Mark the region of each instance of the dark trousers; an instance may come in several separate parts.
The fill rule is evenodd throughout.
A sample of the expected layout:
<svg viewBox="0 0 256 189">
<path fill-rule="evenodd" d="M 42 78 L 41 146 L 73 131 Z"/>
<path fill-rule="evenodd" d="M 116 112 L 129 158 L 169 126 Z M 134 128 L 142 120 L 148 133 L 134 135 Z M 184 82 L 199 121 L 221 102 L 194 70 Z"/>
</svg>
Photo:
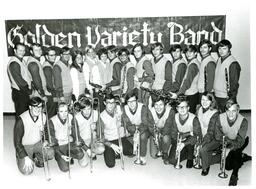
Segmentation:
<svg viewBox="0 0 256 189">
<path fill-rule="evenodd" d="M 12 99 L 14 103 L 16 115 L 16 118 L 24 112 L 29 109 L 29 102 L 30 98 L 28 94 L 19 90 L 12 88 Z"/>
<path fill-rule="evenodd" d="M 104 157 L 105 165 L 106 163 L 107 167 L 111 168 L 115 166 L 115 160 L 117 157 L 114 151 L 111 147 L 107 146 L 105 146 Z M 124 137 L 122 138 L 121 138 L 123 149 L 123 154 L 127 156 L 129 156 L 133 154 L 133 145 L 127 140 L 128 139 Z M 118 140 L 114 140 L 112 141 L 108 141 L 119 146 L 118 144 Z"/>
<path fill-rule="evenodd" d="M 193 113 L 194 115 L 196 112 L 196 108 L 199 103 L 199 93 L 197 93 L 193 95 L 185 95 L 187 96 L 188 104 L 190 108 L 189 107 L 189 112 Z"/>
<path fill-rule="evenodd" d="M 70 146 L 70 157 L 74 158 L 79 160 L 83 158 L 84 154 L 81 148 L 82 147 L 78 147 L 73 143 L 71 143 Z M 62 159 L 60 154 L 59 153 L 55 153 L 55 160 L 57 161 L 58 167 L 59 167 L 61 171 L 66 172 L 69 170 L 69 162 L 67 162 L 63 159 Z M 68 156 L 68 144 L 64 145 L 59 146 L 59 151 L 60 151 L 62 155 L 64 155 Z"/>
<path fill-rule="evenodd" d="M 57 107 L 58 105 L 56 101 L 55 103 L 52 96 L 47 96 L 47 104 L 46 102 L 48 117 L 49 119 L 55 115 L 57 114 Z"/>
<path fill-rule="evenodd" d="M 147 152 L 147 147 L 149 135 L 149 132 L 147 131 L 140 134 L 140 155 L 141 157 L 145 157 Z"/>
<path fill-rule="evenodd" d="M 225 106 L 228 99 L 226 98 L 220 98 L 215 96 L 216 104 L 217 102 L 218 109 L 221 113 L 225 112 Z"/>
<path fill-rule="evenodd" d="M 170 135 L 165 135 L 161 137 L 159 143 L 160 151 L 161 151 L 166 154 L 168 154 L 170 147 L 171 143 L 171 139 Z M 157 147 L 154 142 L 153 137 L 152 135 L 150 138 L 150 154 L 152 158 L 156 158 L 157 151 L 158 151 Z"/>
<path fill-rule="evenodd" d="M 149 100 L 150 94 L 144 90 L 138 89 L 138 101 L 142 103 L 147 106 L 148 106 L 149 102 Z"/>
</svg>

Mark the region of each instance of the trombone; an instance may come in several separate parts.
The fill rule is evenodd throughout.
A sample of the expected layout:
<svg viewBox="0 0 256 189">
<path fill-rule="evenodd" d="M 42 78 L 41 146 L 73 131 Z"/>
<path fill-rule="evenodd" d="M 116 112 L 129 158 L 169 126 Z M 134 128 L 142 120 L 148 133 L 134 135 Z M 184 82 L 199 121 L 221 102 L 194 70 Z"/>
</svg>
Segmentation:
<svg viewBox="0 0 256 189">
<path fill-rule="evenodd" d="M 220 168 L 221 172 L 217 175 L 221 178 L 227 178 L 228 176 L 225 171 L 226 157 L 226 143 L 225 136 L 226 138 L 225 134 L 222 139 L 222 150 L 221 157 Z"/>
<path fill-rule="evenodd" d="M 201 142 L 199 138 L 199 136 L 197 136 L 197 141 L 194 147 L 194 155 L 195 157 L 193 167 L 196 169 L 200 169 L 202 168 L 200 156 L 199 151 L 200 153 L 201 146 Z"/>
<path fill-rule="evenodd" d="M 124 161 L 123 148 L 120 134 L 121 122 L 121 115 L 116 115 L 116 122 L 117 128 L 118 142 L 120 150 L 121 167 L 123 169 L 124 171 Z"/>
<path fill-rule="evenodd" d="M 178 146 L 181 144 L 182 140 L 182 135 L 181 137 L 179 132 L 178 131 L 177 138 L 177 143 L 176 148 L 175 159 L 177 159 L 177 162 L 175 166 L 174 164 L 174 168 L 177 169 L 181 169 L 182 167 L 182 165 L 180 163 L 180 153 L 181 153 L 179 149 L 178 151 Z"/>
<path fill-rule="evenodd" d="M 136 156 L 136 160 L 133 162 L 136 164 L 142 164 L 142 162 L 140 158 L 140 131 L 138 129 L 138 125 L 135 125 L 135 131 L 133 139 L 134 143 L 133 147 L 133 151 Z"/>
</svg>

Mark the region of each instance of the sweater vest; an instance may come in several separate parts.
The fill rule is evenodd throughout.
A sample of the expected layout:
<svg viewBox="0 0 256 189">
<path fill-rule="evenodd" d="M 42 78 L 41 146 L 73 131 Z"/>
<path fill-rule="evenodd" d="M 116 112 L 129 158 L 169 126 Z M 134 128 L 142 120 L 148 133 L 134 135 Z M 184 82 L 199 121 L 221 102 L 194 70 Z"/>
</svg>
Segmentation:
<svg viewBox="0 0 256 189">
<path fill-rule="evenodd" d="M 87 119 L 83 116 L 81 112 L 77 113 L 75 117 L 77 121 L 77 123 L 79 130 L 80 135 L 83 140 L 86 141 L 91 139 L 91 127 L 90 127 L 92 123 L 96 123 L 98 120 L 98 112 L 95 110 L 93 110 L 93 115 L 92 117 L 92 113 L 88 119 Z"/>
<path fill-rule="evenodd" d="M 124 109 L 126 114 L 131 122 L 132 124 L 137 125 L 137 126 L 141 124 L 142 120 L 142 110 L 143 104 L 138 102 L 137 105 L 137 109 L 135 113 L 136 114 L 132 114 L 128 106 L 129 105 L 125 105 Z"/>
<path fill-rule="evenodd" d="M 103 111 L 100 115 L 101 118 L 104 124 L 104 135 L 105 139 L 109 141 L 116 140 L 118 139 L 118 136 L 123 137 L 125 136 L 124 127 L 121 127 L 119 130 L 119 136 L 118 133 L 118 129 L 117 125 L 122 124 L 119 121 L 118 117 L 121 115 L 121 109 L 119 109 L 119 111 L 115 113 L 113 117 L 108 114 L 106 110 Z"/>
<path fill-rule="evenodd" d="M 141 79 L 142 77 L 143 79 L 143 75 L 145 71 L 145 69 L 143 67 L 144 62 L 148 60 L 149 62 L 149 59 L 145 56 L 143 56 L 137 63 L 135 69 L 136 67 L 136 74 L 137 78 Z M 140 89 L 141 82 L 139 81 L 135 81 L 135 87 L 139 89 Z"/>
<path fill-rule="evenodd" d="M 165 70 L 166 64 L 168 60 L 164 55 L 157 63 L 154 62 L 154 58 L 152 58 L 152 61 L 151 59 L 153 70 L 155 75 L 155 79 L 152 86 L 152 89 L 161 90 L 163 89 L 163 86 L 165 82 Z"/>
<path fill-rule="evenodd" d="M 17 84 L 11 74 L 10 69 L 10 65 L 12 62 L 16 62 L 18 63 L 20 67 L 21 76 L 27 83 L 30 90 L 31 88 L 31 77 L 26 64 L 25 60 L 23 58 L 22 63 L 18 58 L 14 56 L 12 57 L 11 57 L 8 63 L 7 68 L 7 72 L 10 80 L 11 86 L 11 87 L 15 89 L 20 90 L 19 86 Z"/>
<path fill-rule="evenodd" d="M 54 66 L 57 65 L 60 67 L 61 71 L 61 77 L 62 81 L 63 93 L 65 94 L 72 93 L 73 89 L 73 85 L 71 76 L 70 71 L 70 67 L 69 65 L 67 66 L 61 61 L 60 60 L 56 62 Z"/>
<path fill-rule="evenodd" d="M 55 136 L 57 140 L 59 145 L 64 145 L 68 144 L 69 139 L 67 138 L 70 136 L 71 132 L 71 128 L 69 131 L 69 127 L 71 127 L 71 124 L 72 118 L 73 118 L 71 114 L 68 114 L 68 118 L 64 124 L 63 125 L 58 116 L 58 115 L 53 116 L 51 119 L 51 120 L 53 123 L 55 132 Z"/>
<path fill-rule="evenodd" d="M 41 65 L 40 61 L 39 61 L 35 58 L 31 56 L 29 56 L 27 61 L 27 65 L 28 67 L 30 63 L 35 62 L 37 65 L 39 69 L 39 75 L 42 82 L 42 87 L 44 91 L 45 95 L 49 96 L 52 94 L 48 92 L 46 84 L 46 79 L 44 74 L 42 65 Z M 30 73 L 31 79 L 33 81 L 31 74 Z"/>
<path fill-rule="evenodd" d="M 175 121 L 177 125 L 178 131 L 182 133 L 191 132 L 193 132 L 193 121 L 195 117 L 195 115 L 189 112 L 188 118 L 184 124 L 182 125 L 179 120 L 179 115 L 177 112 L 175 115 Z"/>
<path fill-rule="evenodd" d="M 226 98 L 228 97 L 227 90 L 227 86 L 225 74 L 225 69 L 227 69 L 228 74 L 229 75 L 229 68 L 232 62 L 234 62 L 237 60 L 231 55 L 228 57 L 221 63 L 221 58 L 218 59 L 215 73 L 214 86 L 214 90 L 216 97 L 222 98 Z M 230 77 L 228 75 L 228 78 Z"/>
<path fill-rule="evenodd" d="M 113 71 L 114 65 L 119 62 L 121 61 L 117 58 L 119 57 L 117 57 L 111 61 L 110 64 L 110 75 L 109 76 L 112 81 L 113 78 Z M 115 91 L 120 89 L 120 85 L 116 85 L 118 86 L 111 86 L 111 90 L 114 91 Z"/>
<path fill-rule="evenodd" d="M 200 93 L 206 92 L 205 91 L 205 70 L 209 62 L 214 62 L 215 64 L 215 61 L 211 55 L 208 56 L 202 60 L 201 64 L 200 65 L 199 72 L 198 85 L 198 89 Z M 207 81 L 207 78 L 206 79 Z"/>
<path fill-rule="evenodd" d="M 134 67 L 134 65 L 130 62 L 127 63 L 122 67 L 121 74 L 120 88 L 122 89 L 123 87 L 123 91 L 121 92 L 126 93 L 128 89 L 127 76 L 128 70 L 132 67 Z M 134 82 L 134 77 L 133 80 Z"/>
<path fill-rule="evenodd" d="M 184 59 L 183 58 L 179 58 L 179 59 L 174 62 L 173 61 L 172 68 L 172 82 L 175 82 L 176 75 L 178 70 L 179 65 L 183 63 L 184 64 L 186 65 L 186 63 Z"/>
<path fill-rule="evenodd" d="M 71 77 L 72 79 L 73 89 L 73 93 L 76 97 L 78 100 L 79 95 L 83 94 L 85 90 L 86 86 L 86 80 L 85 82 L 84 72 L 82 71 L 83 72 L 78 71 L 75 67 L 72 67 L 70 70 Z"/>
<path fill-rule="evenodd" d="M 199 71 L 198 72 L 197 74 L 194 78 L 191 84 L 190 88 L 185 91 L 185 95 L 193 95 L 197 93 L 198 91 L 198 83 Z M 188 74 L 189 68 L 191 65 L 195 64 L 197 66 L 198 70 L 199 70 L 199 64 L 200 64 L 197 58 L 195 58 L 188 64 L 188 68 L 187 69 L 181 85 L 182 86 Z"/>
<path fill-rule="evenodd" d="M 207 132 L 210 120 L 212 117 L 217 111 L 216 109 L 211 110 L 209 109 L 205 112 L 203 114 L 203 109 L 201 106 L 198 111 L 198 116 L 197 116 L 199 120 L 202 132 L 202 135 L 205 136 Z"/>
<path fill-rule="evenodd" d="M 238 114 L 238 116 L 235 122 L 231 127 L 229 124 L 227 119 L 227 115 L 224 111 L 224 113 L 220 114 L 220 121 L 224 135 L 228 137 L 228 138 L 232 140 L 236 139 L 238 133 L 241 126 L 242 122 L 244 118 L 241 114 Z"/>
<path fill-rule="evenodd" d="M 24 135 L 22 139 L 22 144 L 25 145 L 33 145 L 37 143 L 41 140 L 41 136 L 40 132 L 43 131 L 43 127 L 46 121 L 46 118 L 44 113 L 42 119 L 42 114 L 39 115 L 37 120 L 35 121 L 34 122 L 29 112 L 29 110 L 28 110 L 26 111 L 19 116 L 21 117 L 24 127 Z"/>
<path fill-rule="evenodd" d="M 159 128 L 163 128 L 165 125 L 165 123 L 169 116 L 171 108 L 170 106 L 166 106 L 165 113 L 159 118 L 155 110 L 156 109 L 152 107 L 151 109 L 150 107 L 150 111 L 153 117 L 155 125 Z"/>
<path fill-rule="evenodd" d="M 108 60 L 106 63 L 104 63 L 101 61 L 99 61 L 98 67 L 100 78 L 100 85 L 104 85 L 110 82 L 112 78 L 110 76 L 110 64 Z"/>
<path fill-rule="evenodd" d="M 91 73 L 91 71 L 93 66 L 96 65 L 98 60 L 96 59 L 98 58 L 95 58 L 93 59 L 87 56 L 85 58 L 85 62 L 89 67 Z"/>
</svg>

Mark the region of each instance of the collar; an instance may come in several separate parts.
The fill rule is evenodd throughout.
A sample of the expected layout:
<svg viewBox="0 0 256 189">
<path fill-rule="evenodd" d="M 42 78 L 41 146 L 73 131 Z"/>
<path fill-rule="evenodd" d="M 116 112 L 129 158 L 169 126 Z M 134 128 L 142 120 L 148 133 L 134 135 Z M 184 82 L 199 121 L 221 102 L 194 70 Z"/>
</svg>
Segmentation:
<svg viewBox="0 0 256 189">
<path fill-rule="evenodd" d="M 81 111 L 82 116 L 87 120 L 89 120 L 92 114 L 92 111 L 88 117 L 85 116 L 84 113 Z M 93 111 L 93 110 L 92 110 Z"/>
<path fill-rule="evenodd" d="M 226 57 L 222 58 L 221 56 L 221 63 L 226 60 L 230 55 L 231 57 L 231 53 L 229 53 Z"/>
<path fill-rule="evenodd" d="M 33 117 L 30 110 L 29 109 L 29 114 L 31 118 L 34 123 L 37 122 L 37 121 L 39 117 L 40 116 Z"/>
<path fill-rule="evenodd" d="M 60 118 L 58 114 L 57 115 L 60 121 L 63 125 L 66 123 L 67 119 L 63 120 Z"/>
<path fill-rule="evenodd" d="M 202 57 L 202 61 L 208 57 L 210 56 L 210 54 L 206 55 L 208 56 Z"/>
<path fill-rule="evenodd" d="M 157 117 L 160 118 L 163 116 L 166 111 L 166 108 L 164 108 L 163 112 L 159 114 L 156 112 Z"/>
<path fill-rule="evenodd" d="M 19 57 L 15 55 L 14 56 L 22 62 L 23 60 L 24 59 Z"/>
<path fill-rule="evenodd" d="M 154 59 L 155 65 L 157 63 L 162 59 L 163 55 L 164 54 L 161 55 L 157 58 L 154 57 Z"/>
</svg>

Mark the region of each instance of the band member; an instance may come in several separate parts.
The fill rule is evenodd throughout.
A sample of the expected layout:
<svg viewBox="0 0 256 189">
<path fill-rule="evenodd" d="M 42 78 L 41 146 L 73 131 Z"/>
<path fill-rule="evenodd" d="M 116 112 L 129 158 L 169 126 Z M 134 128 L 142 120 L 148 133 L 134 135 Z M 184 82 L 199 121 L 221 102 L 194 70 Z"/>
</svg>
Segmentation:
<svg viewBox="0 0 256 189">
<path fill-rule="evenodd" d="M 115 98 L 113 94 L 107 94 L 105 97 L 105 101 L 106 109 L 102 112 L 100 116 L 102 125 L 103 128 L 105 149 L 104 154 L 104 160 L 107 167 L 111 168 L 115 166 L 115 162 L 116 158 L 120 158 L 121 154 L 128 156 L 132 156 L 133 152 L 133 148 L 132 144 L 128 141 L 125 135 L 125 131 L 123 123 L 121 123 L 121 114 L 122 114 L 120 106 L 116 106 Z M 121 144 L 122 146 L 119 145 L 119 140 L 118 142 L 119 136 L 121 139 Z"/>
<path fill-rule="evenodd" d="M 181 96 L 178 98 L 177 107 L 177 112 L 174 119 L 172 119 L 171 125 L 172 129 L 171 132 L 171 136 L 172 144 L 168 159 L 168 160 L 164 163 L 169 164 L 169 163 L 174 165 L 177 163 L 177 159 L 175 157 L 176 151 L 177 149 L 180 153 L 180 161 L 187 159 L 186 167 L 188 168 L 192 168 L 193 164 L 193 158 L 194 146 L 198 137 L 201 138 L 201 130 L 200 123 L 197 117 L 193 114 L 189 112 L 189 107 L 190 109 L 187 99 L 186 101 L 186 96 Z M 177 146 L 177 141 L 178 131 L 179 133 L 180 138 L 181 136 L 181 141 Z"/>
<path fill-rule="evenodd" d="M 171 92 L 173 92 L 175 93 L 179 91 L 180 87 L 186 72 L 187 67 L 186 62 L 182 56 L 182 49 L 180 45 L 178 44 L 171 46 L 169 53 L 170 53 L 173 59 L 172 68 L 172 79 Z"/>
<path fill-rule="evenodd" d="M 150 112 L 148 118 L 149 125 L 149 129 L 152 136 L 151 135 L 150 142 L 150 147 L 151 157 L 155 158 L 158 156 L 157 151 L 163 152 L 162 153 L 162 157 L 165 164 L 168 157 L 168 153 L 170 148 L 171 142 L 171 122 L 174 117 L 175 113 L 174 110 L 172 110 L 171 106 L 169 106 L 163 96 L 159 96 L 155 102 L 152 108 L 150 108 Z"/>
<path fill-rule="evenodd" d="M 214 91 L 216 99 L 217 104 L 220 111 L 223 112 L 225 111 L 225 105 L 228 98 L 233 99 L 235 102 L 237 96 L 239 85 L 239 81 L 241 69 L 240 65 L 236 59 L 235 59 L 231 53 L 231 50 L 232 46 L 231 42 L 225 39 L 221 41 L 220 41 L 217 46 L 219 56 L 220 56 L 218 60 L 217 59 L 217 64 L 215 73 L 214 86 Z"/>
<path fill-rule="evenodd" d="M 83 71 L 84 62 L 83 61 L 83 55 L 82 51 L 78 50 L 75 50 L 72 54 L 72 63 L 70 71 L 71 76 L 73 85 L 73 94 L 74 94 L 76 99 L 78 99 L 79 95 L 83 94 L 85 90 L 86 86 L 85 75 Z"/>
<path fill-rule="evenodd" d="M 220 146 L 219 142 L 215 140 L 214 136 L 215 128 L 215 124 L 217 120 L 219 115 L 217 110 L 216 107 L 216 103 L 214 97 L 211 93 L 205 92 L 202 95 L 201 102 L 201 106 L 197 112 L 197 116 L 199 120 L 201 125 L 202 135 L 203 137 L 201 145 L 202 146 L 199 152 L 201 158 L 202 166 L 202 171 L 200 175 L 205 176 L 209 173 L 210 165 L 219 161 L 220 154 L 217 154 L 216 151 Z"/>
<path fill-rule="evenodd" d="M 58 99 L 58 101 L 64 101 L 68 104 L 70 104 L 72 96 L 73 88 L 72 78 L 71 78 L 69 61 L 70 59 L 70 49 L 67 47 L 63 47 L 61 50 L 60 60 L 59 60 L 54 64 L 53 68 L 54 84 L 56 92 L 56 95 Z"/>
<path fill-rule="evenodd" d="M 114 95 L 119 94 L 120 92 L 120 88 L 121 74 L 122 64 L 117 56 L 117 47 L 113 45 L 112 45 L 107 48 L 108 56 L 108 57 L 110 61 L 110 75 L 111 81 L 105 85 L 107 86 L 106 87 L 111 89 Z"/>
<path fill-rule="evenodd" d="M 149 93 L 144 90 L 142 90 L 143 88 L 150 89 L 152 85 L 154 77 L 154 73 L 152 65 L 150 61 L 145 55 L 145 53 L 143 45 L 141 43 L 137 43 L 133 48 L 132 50 L 132 54 L 134 55 L 136 62 L 136 67 L 135 82 L 135 86 L 138 90 L 138 101 L 143 103 L 144 104 L 148 105 L 149 95 Z"/>
<path fill-rule="evenodd" d="M 48 96 L 47 94 L 47 101 L 46 106 L 47 104 L 47 110 L 49 118 L 53 117 L 57 112 L 57 104 L 56 93 L 53 82 L 54 78 L 53 77 L 53 66 L 55 62 L 56 58 L 56 51 L 53 47 L 49 47 L 46 52 L 45 59 L 46 59 L 42 66 L 46 81 L 46 85 L 47 91 L 51 94 Z"/>
<path fill-rule="evenodd" d="M 85 62 L 89 67 L 91 73 L 92 67 L 96 64 L 97 64 L 98 59 L 97 58 L 95 50 L 91 45 L 87 45 L 85 48 Z"/>
<path fill-rule="evenodd" d="M 21 43 L 16 43 L 14 49 L 14 56 L 11 57 L 7 66 L 7 71 L 10 81 L 12 92 L 12 99 L 14 103 L 16 115 L 16 118 L 21 114 L 27 110 L 28 110 L 29 102 L 29 96 L 32 92 L 31 87 L 31 79 L 29 75 L 29 72 L 27 68 L 25 60 L 23 58 L 25 54 L 25 45 Z"/>
<path fill-rule="evenodd" d="M 200 99 L 201 97 L 203 92 L 213 92 L 213 85 L 215 76 L 215 72 L 216 64 L 214 58 L 211 56 L 212 44 L 210 41 L 205 39 L 200 42 L 199 47 L 201 58 L 202 58 L 199 70 L 198 87 L 198 88 L 200 95 Z"/>
<path fill-rule="evenodd" d="M 231 186 L 237 185 L 239 168 L 240 169 L 244 162 L 251 160 L 251 156 L 247 156 L 249 155 L 243 153 L 243 151 L 248 144 L 249 142 L 249 137 L 246 137 L 248 126 L 248 122 L 239 112 L 240 108 L 239 105 L 233 100 L 231 99 L 227 101 L 225 108 L 226 112 L 223 113 L 219 115 L 219 118 L 216 123 L 216 132 L 215 130 L 216 136 L 215 135 L 216 139 L 217 140 L 221 142 L 222 140 L 222 136 L 225 136 L 227 145 L 226 144 L 227 149 L 231 149 L 226 158 L 226 164 L 225 166 L 226 170 L 232 170 L 232 174 L 230 178 L 229 185 L 233 185 Z"/>
<path fill-rule="evenodd" d="M 174 92 L 173 94 L 173 98 L 175 98 L 180 95 L 182 94 L 187 96 L 188 101 L 190 109 L 189 109 L 192 114 L 196 113 L 196 107 L 198 103 L 199 105 L 199 96 L 197 84 L 199 75 L 199 66 L 200 64 L 197 58 L 197 50 L 196 46 L 192 45 L 189 45 L 185 50 L 186 57 L 188 61 L 188 66 L 179 91 L 175 94 Z"/>
<path fill-rule="evenodd" d="M 60 102 L 58 106 L 57 115 L 56 115 L 51 118 L 49 123 L 50 133 L 53 143 L 55 143 L 54 150 L 55 154 L 54 155 L 57 162 L 58 166 L 61 171 L 66 172 L 70 170 L 69 166 L 72 158 L 77 159 L 79 160 L 83 158 L 84 155 L 82 149 L 78 146 L 77 146 L 75 142 L 76 138 L 72 138 L 71 135 L 76 136 L 77 135 L 73 134 L 74 130 L 74 122 L 72 122 L 72 115 L 68 113 L 68 105 L 64 102 Z"/>
<path fill-rule="evenodd" d="M 170 61 L 163 55 L 163 46 L 161 43 L 157 42 L 153 44 L 152 43 L 151 50 L 153 57 L 151 61 L 152 61 L 153 71 L 154 69 L 155 78 L 152 87 L 152 89 L 157 90 L 163 90 L 168 92 L 170 90 L 172 83 L 172 65 Z M 153 95 L 151 97 L 153 101 L 157 98 L 155 97 L 157 96 Z"/>
<path fill-rule="evenodd" d="M 134 136 L 135 131 L 137 126 L 140 133 L 139 140 L 140 147 L 139 152 L 140 161 L 139 161 L 141 165 L 145 165 L 146 163 L 147 144 L 149 135 L 148 126 L 148 119 L 147 121 L 148 115 L 148 111 L 147 106 L 146 106 L 139 102 L 138 101 L 137 91 L 135 89 L 126 94 L 126 104 L 128 104 L 124 106 L 124 112 L 122 116 L 123 117 L 124 123 L 130 135 Z"/>
<path fill-rule="evenodd" d="M 34 169 L 34 162 L 36 167 L 44 167 L 44 162 L 53 158 L 54 152 L 52 148 L 48 147 L 48 142 L 45 140 L 43 141 L 44 124 L 46 123 L 46 119 L 45 114 L 42 113 L 42 109 L 43 103 L 42 99 L 39 97 L 32 97 L 29 103 L 29 109 L 20 115 L 17 120 L 14 127 L 14 147 L 15 145 L 17 164 L 20 172 L 25 175 L 28 175 L 32 173 Z M 43 158 L 45 155 L 46 159 Z"/>
</svg>

